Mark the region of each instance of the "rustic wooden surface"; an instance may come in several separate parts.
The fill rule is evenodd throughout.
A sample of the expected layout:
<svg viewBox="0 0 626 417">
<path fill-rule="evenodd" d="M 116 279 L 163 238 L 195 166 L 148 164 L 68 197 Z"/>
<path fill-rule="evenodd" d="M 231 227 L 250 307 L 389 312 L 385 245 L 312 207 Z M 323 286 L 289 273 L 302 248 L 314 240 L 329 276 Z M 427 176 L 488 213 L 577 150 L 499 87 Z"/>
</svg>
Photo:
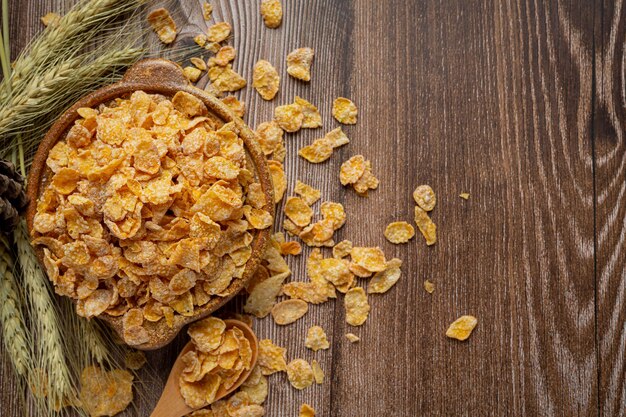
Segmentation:
<svg viewBox="0 0 626 417">
<path fill-rule="evenodd" d="M 294 416 L 303 401 L 314 406 L 319 416 L 410 416 L 493 415 L 626 416 L 626 128 L 626 5 L 623 0 L 381 1 L 286 0 L 282 27 L 269 31 L 260 20 L 257 1 L 214 0 L 214 18 L 232 23 L 237 56 L 234 67 L 249 81 L 253 64 L 263 57 L 276 65 L 282 77 L 281 91 L 272 103 L 264 102 L 250 86 L 237 94 L 247 105 L 246 121 L 253 127 L 271 118 L 273 107 L 301 95 L 319 106 L 324 116 L 324 132 L 336 126 L 329 112 L 335 96 L 351 97 L 360 109 L 358 125 L 344 128 L 352 142 L 337 151 L 328 162 L 314 166 L 297 157 L 297 149 L 322 134 L 319 130 L 287 135 L 289 191 L 297 178 L 322 189 L 323 199 L 344 203 L 349 222 L 337 235 L 361 245 L 380 245 L 388 255 L 404 259 L 402 280 L 386 295 L 370 297 L 372 311 L 366 325 L 355 329 L 346 325 L 341 301 L 313 307 L 305 319 L 280 330 L 267 319 L 256 323 L 260 338 L 269 337 L 288 348 L 288 358 L 318 359 L 328 377 L 325 383 L 300 392 L 291 388 L 283 374 L 271 377 L 267 416 Z M 439 203 L 432 215 L 440 230 L 438 244 L 428 249 L 420 236 L 405 246 L 392 246 L 382 236 L 385 225 L 394 220 L 412 220 L 412 189 L 423 182 L 437 190 Z M 64 10 L 75 0 L 10 0 L 14 56 L 41 28 L 38 17 L 51 10 Z M 341 162 L 359 152 L 371 160 L 382 185 L 366 199 L 342 188 L 337 177 Z M 143 378 L 141 399 L 124 416 L 148 416 L 182 339 L 148 357 L 156 372 Z M 287 77 L 284 59 L 289 50 L 306 45 L 316 49 L 312 83 L 304 84 Z M 0 368 L 0 416 L 17 416 L 18 391 L 6 361 Z M 461 314 L 476 314 L 480 323 L 469 341 L 460 343 L 443 336 L 448 324 Z M 314 353 L 304 348 L 305 331 L 314 323 L 324 327 L 333 343 L 330 350 Z M 204 26 L 198 1 L 180 0 L 181 8 L 190 23 L 184 30 L 192 34 Z M 296 280 L 303 279 L 305 255 L 289 260 Z M 360 335 L 362 342 L 351 345 L 343 336 L 348 330 Z M 435 294 L 426 294 L 421 283 L 427 278 L 436 283 Z M 471 192 L 469 201 L 460 200 L 459 192 Z"/>
</svg>

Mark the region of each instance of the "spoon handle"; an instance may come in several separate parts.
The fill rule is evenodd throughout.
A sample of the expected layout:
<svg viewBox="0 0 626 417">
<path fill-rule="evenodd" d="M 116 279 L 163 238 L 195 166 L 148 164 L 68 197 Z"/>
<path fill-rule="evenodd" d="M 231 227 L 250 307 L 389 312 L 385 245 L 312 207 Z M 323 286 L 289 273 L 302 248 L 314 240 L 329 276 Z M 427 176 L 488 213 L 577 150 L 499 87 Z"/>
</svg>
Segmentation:
<svg viewBox="0 0 626 417">
<path fill-rule="evenodd" d="M 161 396 L 157 404 L 150 417 L 181 417 L 193 411 L 185 402 L 179 391 L 179 383 L 178 379 L 183 367 L 182 361 L 177 360 L 174 364 Z M 184 351 L 189 349 L 184 349 Z"/>
</svg>

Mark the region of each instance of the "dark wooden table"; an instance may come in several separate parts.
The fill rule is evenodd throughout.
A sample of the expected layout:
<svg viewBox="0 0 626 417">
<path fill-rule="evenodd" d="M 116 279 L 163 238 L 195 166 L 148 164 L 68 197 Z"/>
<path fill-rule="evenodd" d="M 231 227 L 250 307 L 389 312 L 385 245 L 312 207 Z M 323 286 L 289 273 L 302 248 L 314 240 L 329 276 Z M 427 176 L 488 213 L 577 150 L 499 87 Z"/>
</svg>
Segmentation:
<svg viewBox="0 0 626 417">
<path fill-rule="evenodd" d="M 351 141 L 324 164 L 314 166 L 297 157 L 297 149 L 320 135 L 320 131 L 306 131 L 287 137 L 289 191 L 297 178 L 322 189 L 323 198 L 345 204 L 349 220 L 338 236 L 362 245 L 380 245 L 388 255 L 404 259 L 403 277 L 387 295 L 370 297 L 372 311 L 366 325 L 355 330 L 346 325 L 341 301 L 312 308 L 306 318 L 279 330 L 269 318 L 257 323 L 258 333 L 287 347 L 289 358 L 319 359 L 328 376 L 326 383 L 300 392 L 290 388 L 285 375 L 272 376 L 267 416 L 295 416 L 302 401 L 313 405 L 320 416 L 444 416 L 626 415 L 626 47 L 626 4 L 621 0 L 540 1 L 530 0 L 474 0 L 384 1 L 286 0 L 282 28 L 269 31 L 260 20 L 257 0 L 213 0 L 215 17 L 233 23 L 237 70 L 250 81 L 253 63 L 264 57 L 278 66 L 283 81 L 278 98 L 265 103 L 250 86 L 237 94 L 248 105 L 246 120 L 252 127 L 271 118 L 273 106 L 291 101 L 296 94 L 312 100 L 323 111 L 325 131 L 336 125 L 329 111 L 335 96 L 351 97 L 360 108 L 359 123 L 345 129 Z M 439 243 L 428 249 L 420 235 L 406 246 L 393 246 L 382 237 L 385 225 L 392 221 L 413 219 L 412 189 L 423 182 L 433 186 L 440 200 L 432 216 L 439 227 Z M 38 18 L 49 11 L 66 9 L 75 0 L 10 0 L 14 56 L 42 28 Z M 374 173 L 381 179 L 381 187 L 365 199 L 343 189 L 337 178 L 340 163 L 358 152 L 372 160 Z M 126 416 L 147 416 L 157 397 L 181 342 L 148 355 L 159 376 L 144 382 L 141 396 Z M 312 83 L 304 84 L 287 77 L 284 59 L 289 50 L 306 45 L 316 49 Z M 0 416 L 16 416 L 16 386 L 6 362 L 0 369 Z M 446 326 L 461 314 L 477 315 L 480 323 L 470 340 L 462 343 L 445 338 Z M 331 350 L 314 353 L 304 347 L 305 331 L 314 323 L 324 327 L 332 342 Z M 180 1 L 193 25 L 203 25 L 198 1 Z M 305 255 L 289 259 L 296 279 L 303 279 Z M 360 335 L 362 342 L 350 345 L 343 335 L 350 330 Z M 429 296 L 421 285 L 426 278 L 436 283 L 436 291 Z M 460 192 L 472 193 L 468 202 L 458 198 Z"/>
</svg>

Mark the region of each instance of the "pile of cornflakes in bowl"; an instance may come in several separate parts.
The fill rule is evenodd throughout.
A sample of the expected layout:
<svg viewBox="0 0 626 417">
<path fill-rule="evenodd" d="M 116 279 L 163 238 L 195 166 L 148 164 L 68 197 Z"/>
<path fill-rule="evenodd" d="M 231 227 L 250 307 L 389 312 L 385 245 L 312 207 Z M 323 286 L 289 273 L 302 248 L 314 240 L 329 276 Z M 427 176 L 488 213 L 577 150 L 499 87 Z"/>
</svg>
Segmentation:
<svg viewBox="0 0 626 417">
<path fill-rule="evenodd" d="M 188 317 L 213 299 L 229 295 L 232 282 L 241 277 L 252 252 L 252 243 L 258 231 L 269 228 L 273 222 L 270 205 L 235 123 L 223 123 L 210 114 L 202 100 L 182 90 L 170 98 L 137 90 L 127 98 L 120 98 L 97 108 L 82 108 L 78 110 L 80 116 L 64 138 L 53 147 L 46 160 L 49 174 L 42 187 L 33 222 L 33 244 L 42 247 L 45 269 L 57 292 L 75 300 L 77 314 L 88 318 L 100 316 L 123 317 L 123 337 L 129 345 L 140 345 L 147 342 L 150 336 L 143 323 L 164 320 L 171 327 L 177 315 Z"/>
</svg>

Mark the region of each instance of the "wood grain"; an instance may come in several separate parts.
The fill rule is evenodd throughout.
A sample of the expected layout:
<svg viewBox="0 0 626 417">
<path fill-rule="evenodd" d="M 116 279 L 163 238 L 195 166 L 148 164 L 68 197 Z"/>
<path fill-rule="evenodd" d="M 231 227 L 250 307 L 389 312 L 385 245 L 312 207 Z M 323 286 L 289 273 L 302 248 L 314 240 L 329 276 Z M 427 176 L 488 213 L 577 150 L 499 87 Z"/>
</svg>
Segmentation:
<svg viewBox="0 0 626 417">
<path fill-rule="evenodd" d="M 215 20 L 231 22 L 238 56 L 233 67 L 250 81 L 255 61 L 267 58 L 281 74 L 281 91 L 272 102 L 264 102 L 250 86 L 236 94 L 247 106 L 246 122 L 252 127 L 271 119 L 274 107 L 302 96 L 320 107 L 325 127 L 286 135 L 288 154 L 285 164 L 291 192 L 297 178 L 322 190 L 322 199 L 344 203 L 349 223 L 336 234 L 336 241 L 348 238 L 358 245 L 380 245 L 388 256 L 404 259 L 402 280 L 387 294 L 369 297 L 372 311 L 366 324 L 358 329 L 346 325 L 342 300 L 312 307 L 304 319 L 280 329 L 268 318 L 255 323 L 259 338 L 271 338 L 288 349 L 288 357 L 320 360 L 328 381 L 300 392 L 290 388 L 285 375 L 272 376 L 266 410 L 268 416 L 294 416 L 303 402 L 313 405 L 319 416 L 509 415 L 514 416 L 626 416 L 626 171 L 625 112 L 626 12 L 623 0 L 560 0 L 547 3 L 535 0 L 467 1 L 432 0 L 403 2 L 308 0 L 285 0 L 283 26 L 269 31 L 261 22 L 256 1 L 213 0 Z M 434 186 L 440 203 L 431 215 L 439 228 L 439 243 L 428 249 L 419 235 L 403 247 L 389 244 L 382 235 L 386 223 L 412 219 L 412 190 L 422 182 Z M 337 125 L 330 113 L 334 97 L 351 97 L 360 108 L 358 125 L 343 128 L 352 141 L 324 164 L 312 165 L 297 157 L 297 150 Z M 148 354 L 152 368 L 142 374 L 139 399 L 123 416 L 146 416 L 155 404 L 173 359 L 184 342 L 183 336 L 167 348 Z M 37 18 L 49 11 L 68 8 L 75 0 L 11 0 L 13 51 L 14 56 L 41 28 Z M 370 159 L 382 186 L 365 199 L 341 187 L 337 178 L 340 163 L 356 153 Z M 287 76 L 285 58 L 289 50 L 306 45 L 316 50 L 312 82 L 303 84 Z M 478 316 L 478 327 L 468 342 L 454 342 L 443 336 L 449 323 L 461 314 Z M 0 367 L 0 404 L 7 415 L 17 415 L 17 390 L 5 359 Z M 205 26 L 197 1 L 181 0 L 176 12 L 184 34 L 193 34 Z M 331 349 L 314 353 L 303 346 L 307 328 L 315 324 L 323 326 L 332 342 Z M 289 260 L 294 280 L 304 280 L 307 251 Z M 429 296 L 421 286 L 426 278 L 436 283 L 435 293 Z M 352 345 L 344 338 L 346 331 L 358 334 L 363 341 Z M 457 197 L 460 192 L 470 192 L 468 202 Z M 240 309 L 241 298 L 227 308 Z"/>
</svg>

